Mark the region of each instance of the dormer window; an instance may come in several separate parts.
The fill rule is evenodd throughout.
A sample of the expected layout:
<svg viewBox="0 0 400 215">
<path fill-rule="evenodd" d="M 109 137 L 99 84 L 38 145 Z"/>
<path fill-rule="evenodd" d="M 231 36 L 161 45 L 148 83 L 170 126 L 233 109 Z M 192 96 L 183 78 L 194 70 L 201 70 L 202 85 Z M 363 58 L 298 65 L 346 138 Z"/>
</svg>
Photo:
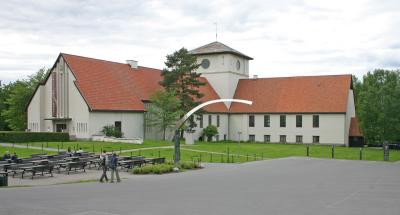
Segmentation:
<svg viewBox="0 0 400 215">
<path fill-rule="evenodd" d="M 203 59 L 201 62 L 201 66 L 204 70 L 205 69 L 209 68 L 210 64 L 210 61 L 207 59 Z"/>
</svg>

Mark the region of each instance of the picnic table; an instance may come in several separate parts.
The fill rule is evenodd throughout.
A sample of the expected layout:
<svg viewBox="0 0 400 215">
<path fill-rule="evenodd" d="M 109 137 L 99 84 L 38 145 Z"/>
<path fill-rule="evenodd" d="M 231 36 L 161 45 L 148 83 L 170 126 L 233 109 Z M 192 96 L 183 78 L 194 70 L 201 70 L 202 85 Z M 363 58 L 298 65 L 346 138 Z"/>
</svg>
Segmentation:
<svg viewBox="0 0 400 215">
<path fill-rule="evenodd" d="M 24 178 L 24 174 L 28 172 L 30 172 L 32 173 L 31 177 L 33 180 L 33 178 L 36 174 L 37 173 L 41 173 L 41 174 L 43 177 L 45 172 L 52 175 L 50 176 L 53 177 L 53 172 L 52 174 L 53 169 L 53 165 L 48 163 L 48 164 L 35 165 L 29 166 L 25 166 L 18 168 L 22 170 L 22 173 L 21 178 Z"/>
<path fill-rule="evenodd" d="M 30 161 L 33 165 L 37 165 L 49 163 L 49 160 L 45 159 L 41 159 L 43 160 L 36 160 Z"/>
<path fill-rule="evenodd" d="M 67 173 L 68 175 L 73 168 L 76 173 L 77 168 L 78 169 L 82 169 L 85 173 L 86 172 L 85 168 L 86 166 L 86 162 L 84 161 L 66 161 L 68 162 L 57 163 L 56 165 L 59 173 L 61 172 L 61 168 L 65 169 Z"/>
<path fill-rule="evenodd" d="M 0 171 L 1 169 L 5 172 L 7 172 L 9 168 L 14 164 L 12 163 L 3 163 L 1 164 L 0 165 Z"/>
<path fill-rule="evenodd" d="M 160 164 L 165 162 L 165 157 L 160 157 L 162 158 L 147 158 L 145 159 L 145 163 L 156 164 Z"/>
</svg>

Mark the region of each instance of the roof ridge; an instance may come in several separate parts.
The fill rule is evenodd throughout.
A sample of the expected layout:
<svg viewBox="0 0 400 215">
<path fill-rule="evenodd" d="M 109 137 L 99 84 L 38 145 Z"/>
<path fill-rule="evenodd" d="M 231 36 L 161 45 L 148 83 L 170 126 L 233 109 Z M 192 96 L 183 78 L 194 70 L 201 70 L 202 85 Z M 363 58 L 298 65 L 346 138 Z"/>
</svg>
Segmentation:
<svg viewBox="0 0 400 215">
<path fill-rule="evenodd" d="M 64 53 L 62 52 L 59 54 L 63 55 L 67 55 L 77 57 L 89 59 L 98 61 L 102 61 L 110 63 L 122 64 L 123 65 L 129 65 L 126 63 L 124 63 L 113 61 L 101 59 L 90 57 L 79 55 Z M 154 67 L 142 66 L 137 66 L 139 67 L 153 69 L 162 71 L 160 70 L 162 69 L 152 68 Z"/>
<path fill-rule="evenodd" d="M 352 74 L 334 74 L 332 75 L 308 75 L 292 76 L 270 77 L 253 78 L 243 79 L 239 79 L 242 80 L 251 80 L 268 79 L 284 79 L 301 78 L 310 78 L 325 77 L 342 76 L 352 76 Z"/>
</svg>

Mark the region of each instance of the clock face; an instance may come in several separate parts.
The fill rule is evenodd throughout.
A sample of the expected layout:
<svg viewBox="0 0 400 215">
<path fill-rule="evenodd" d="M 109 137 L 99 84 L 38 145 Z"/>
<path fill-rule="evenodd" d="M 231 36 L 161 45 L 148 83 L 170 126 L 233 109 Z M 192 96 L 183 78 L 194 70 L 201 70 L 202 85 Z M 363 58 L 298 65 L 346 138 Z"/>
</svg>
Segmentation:
<svg viewBox="0 0 400 215">
<path fill-rule="evenodd" d="M 241 61 L 237 60 L 236 65 L 236 69 L 239 70 L 240 68 L 240 62 Z"/>
<path fill-rule="evenodd" d="M 205 69 L 209 68 L 210 64 L 210 61 L 207 59 L 203 59 L 201 62 L 201 66 L 204 70 Z"/>
</svg>

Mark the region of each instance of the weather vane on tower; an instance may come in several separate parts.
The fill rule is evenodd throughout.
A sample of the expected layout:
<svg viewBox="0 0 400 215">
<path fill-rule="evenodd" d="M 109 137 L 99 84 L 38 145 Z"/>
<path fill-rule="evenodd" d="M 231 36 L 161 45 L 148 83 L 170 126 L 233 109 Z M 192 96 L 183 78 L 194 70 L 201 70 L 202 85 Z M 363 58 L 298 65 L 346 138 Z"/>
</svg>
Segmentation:
<svg viewBox="0 0 400 215">
<path fill-rule="evenodd" d="M 215 32 L 216 42 L 218 38 L 217 32 L 218 34 L 217 27 L 217 22 L 214 22 L 215 26 Z"/>
</svg>

